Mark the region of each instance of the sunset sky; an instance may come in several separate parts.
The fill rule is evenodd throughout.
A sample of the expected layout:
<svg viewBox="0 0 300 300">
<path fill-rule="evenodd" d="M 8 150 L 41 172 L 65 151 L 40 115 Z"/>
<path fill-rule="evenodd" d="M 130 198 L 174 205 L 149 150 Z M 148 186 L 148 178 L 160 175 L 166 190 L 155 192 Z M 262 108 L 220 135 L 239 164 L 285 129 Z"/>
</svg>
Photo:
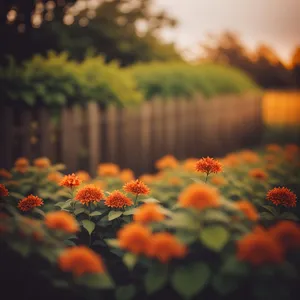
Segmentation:
<svg viewBox="0 0 300 300">
<path fill-rule="evenodd" d="M 226 30 L 234 31 L 240 34 L 243 42 L 252 48 L 260 42 L 266 43 L 273 47 L 280 57 L 286 60 L 290 55 L 296 44 L 300 44 L 300 0 L 153 0 L 157 8 L 164 8 L 170 14 L 179 20 L 179 24 L 176 29 L 166 30 L 163 36 L 168 40 L 175 41 L 179 48 L 184 49 L 189 49 L 191 53 L 197 52 L 197 45 L 204 40 L 207 33 L 220 33 Z"/>
</svg>

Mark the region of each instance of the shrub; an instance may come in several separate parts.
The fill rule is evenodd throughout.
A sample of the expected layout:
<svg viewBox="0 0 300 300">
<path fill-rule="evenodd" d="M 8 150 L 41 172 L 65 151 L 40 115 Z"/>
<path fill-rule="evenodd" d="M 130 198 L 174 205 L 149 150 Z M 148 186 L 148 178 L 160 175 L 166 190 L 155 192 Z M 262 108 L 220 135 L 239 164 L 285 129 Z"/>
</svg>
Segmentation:
<svg viewBox="0 0 300 300">
<path fill-rule="evenodd" d="M 190 97 L 195 94 L 200 93 L 207 97 L 223 94 L 237 94 L 249 91 L 259 91 L 258 86 L 244 73 L 237 69 L 220 65 L 208 64 L 203 64 L 196 66 L 175 62 L 173 63 L 162 63 L 142 64 L 134 66 L 130 69 L 134 75 L 138 83 L 139 88 L 147 99 L 157 96 L 164 98 L 171 97 Z"/>
</svg>

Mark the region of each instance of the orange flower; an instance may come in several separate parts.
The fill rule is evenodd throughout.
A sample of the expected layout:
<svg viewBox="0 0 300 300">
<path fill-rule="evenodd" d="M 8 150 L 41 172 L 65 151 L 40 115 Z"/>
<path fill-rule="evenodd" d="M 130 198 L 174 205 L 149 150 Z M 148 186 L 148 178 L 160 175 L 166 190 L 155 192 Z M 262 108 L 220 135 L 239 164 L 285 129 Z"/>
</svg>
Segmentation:
<svg viewBox="0 0 300 300">
<path fill-rule="evenodd" d="M 48 228 L 53 229 L 59 230 L 63 231 L 67 233 L 74 233 L 78 231 L 79 227 L 77 222 L 72 215 L 68 213 L 65 211 L 56 211 L 48 213 L 45 216 L 45 223 Z"/>
<path fill-rule="evenodd" d="M 19 201 L 18 206 L 18 208 L 22 211 L 28 211 L 34 208 L 35 207 L 41 206 L 44 204 L 42 199 L 37 196 L 35 196 L 31 194 L 31 195 L 28 196 Z"/>
<path fill-rule="evenodd" d="M 134 215 L 134 221 L 142 223 L 157 222 L 164 220 L 165 218 L 164 214 L 160 211 L 160 207 L 157 204 L 153 203 L 145 203 L 137 209 Z"/>
<path fill-rule="evenodd" d="M 279 152 L 283 149 L 277 144 L 269 144 L 266 146 L 266 150 L 269 152 Z"/>
<path fill-rule="evenodd" d="M 201 158 L 201 159 L 197 161 L 195 168 L 196 168 L 196 171 L 208 174 L 213 173 L 218 173 L 222 171 L 222 166 L 220 162 L 212 158 L 208 157 L 204 158 Z"/>
<path fill-rule="evenodd" d="M 104 273 L 104 265 L 101 257 L 92 250 L 85 246 L 81 245 L 76 247 L 68 248 L 64 249 L 61 253 L 58 259 L 58 264 L 61 270 L 65 272 L 71 272 L 75 276 L 80 276 L 84 274 L 91 274 Z"/>
<path fill-rule="evenodd" d="M 248 163 L 255 163 L 259 161 L 259 156 L 253 151 L 249 150 L 245 150 L 240 152 L 240 156 L 242 159 L 244 161 Z"/>
<path fill-rule="evenodd" d="M 269 263 L 276 263 L 274 264 L 281 263 L 284 259 L 283 252 L 281 246 L 274 240 L 266 234 L 260 233 L 252 233 L 245 236 L 237 242 L 237 255 L 238 259 L 242 261 L 246 261 L 255 266 L 258 266 Z"/>
<path fill-rule="evenodd" d="M 8 171 L 7 170 L 2 168 L 1 170 L 0 168 L 0 177 L 8 179 L 11 179 L 12 178 L 12 174 Z"/>
<path fill-rule="evenodd" d="M 296 249 L 300 249 L 300 229 L 298 225 L 294 222 L 288 221 L 281 221 L 270 229 L 269 233 L 285 250 Z"/>
<path fill-rule="evenodd" d="M 176 167 L 177 167 L 178 163 L 177 159 L 173 156 L 171 155 L 167 155 L 165 156 L 164 156 L 158 160 L 157 160 L 155 164 L 156 168 L 160 170 L 168 168 L 172 169 Z"/>
<path fill-rule="evenodd" d="M 285 146 L 285 151 L 288 153 L 293 154 L 297 154 L 299 152 L 300 148 L 298 145 L 294 144 L 289 144 Z"/>
<path fill-rule="evenodd" d="M 151 184 L 155 179 L 155 177 L 153 175 L 149 174 L 145 174 L 139 177 L 140 181 L 142 181 L 148 184 Z"/>
<path fill-rule="evenodd" d="M 118 231 L 117 235 L 119 242 L 121 248 L 124 249 L 128 250 L 133 253 L 138 254 L 144 254 L 148 251 L 151 239 L 151 233 L 149 229 L 137 223 L 131 223 L 127 225 L 126 225 L 121 229 Z"/>
<path fill-rule="evenodd" d="M 65 175 L 61 181 L 60 181 L 59 185 L 62 186 L 70 188 L 73 188 L 79 186 L 81 183 L 81 181 L 74 173 L 70 175 Z"/>
<path fill-rule="evenodd" d="M 168 262 L 173 258 L 182 258 L 186 255 L 187 251 L 187 248 L 182 244 L 171 234 L 166 232 L 161 232 L 163 233 L 157 233 L 152 236 L 150 246 L 147 252 L 147 253 L 150 257 L 154 257 L 161 261 L 162 263 L 166 263 Z"/>
<path fill-rule="evenodd" d="M 191 207 L 200 210 L 210 207 L 217 207 L 220 205 L 219 200 L 219 193 L 215 189 L 203 184 L 204 185 L 195 183 L 190 185 L 180 194 L 179 198 L 179 202 L 182 207 Z"/>
<path fill-rule="evenodd" d="M 213 177 L 212 177 L 210 181 L 211 181 L 211 183 L 217 186 L 222 186 L 227 184 L 227 180 L 224 177 L 220 176 L 215 176 Z"/>
<path fill-rule="evenodd" d="M 257 211 L 255 207 L 249 202 L 245 200 L 242 200 L 235 203 L 235 204 L 239 210 L 241 210 L 248 219 L 255 222 L 256 221 L 258 220 L 259 216 Z"/>
<path fill-rule="evenodd" d="M 253 169 L 249 171 L 249 176 L 255 179 L 264 181 L 265 180 L 269 177 L 268 176 L 266 172 L 261 169 L 257 168 L 255 169 Z"/>
<path fill-rule="evenodd" d="M 5 186 L 6 185 L 0 184 L 0 197 L 5 197 L 9 195 L 9 193 Z"/>
<path fill-rule="evenodd" d="M 63 175 L 59 172 L 53 172 L 49 173 L 47 177 L 48 181 L 54 182 L 58 184 L 60 183 L 63 177 Z"/>
<path fill-rule="evenodd" d="M 180 185 L 182 182 L 182 180 L 178 177 L 172 177 L 168 179 L 168 183 L 171 185 L 176 186 Z"/>
<path fill-rule="evenodd" d="M 18 158 L 15 162 L 15 168 L 18 172 L 23 173 L 27 172 L 29 166 L 29 162 L 28 159 L 21 157 L 22 158 Z"/>
<path fill-rule="evenodd" d="M 237 166 L 241 163 L 240 159 L 237 154 L 232 153 L 230 154 L 229 154 L 222 159 L 222 163 L 224 166 L 233 167 Z"/>
<path fill-rule="evenodd" d="M 88 182 L 90 179 L 90 175 L 88 174 L 89 173 L 83 170 L 78 170 L 80 171 L 77 171 L 75 175 L 78 177 L 81 182 Z"/>
<path fill-rule="evenodd" d="M 125 183 L 127 182 L 135 179 L 133 171 L 130 169 L 125 169 L 123 170 L 122 170 L 120 174 L 120 179 L 123 180 L 121 181 Z"/>
<path fill-rule="evenodd" d="M 195 166 L 198 160 L 197 158 L 188 158 L 190 159 L 186 159 L 183 163 L 183 169 L 189 172 L 195 172 Z"/>
<path fill-rule="evenodd" d="M 292 191 L 285 187 L 276 187 L 278 188 L 274 188 L 267 193 L 267 200 L 272 202 L 275 205 L 282 205 L 286 207 L 294 207 L 296 206 L 297 198 L 295 194 Z"/>
<path fill-rule="evenodd" d="M 120 169 L 119 166 L 113 163 L 103 163 L 98 166 L 98 175 L 101 176 L 116 176 L 120 173 Z"/>
<path fill-rule="evenodd" d="M 123 186 L 124 191 L 137 195 L 146 195 L 150 193 L 150 190 L 148 186 L 146 185 L 141 181 L 137 179 L 138 180 L 133 180 L 127 183 Z"/>
<path fill-rule="evenodd" d="M 127 197 L 119 191 L 117 190 L 115 190 L 106 198 L 105 203 L 106 206 L 114 208 L 124 208 L 124 207 L 133 205 L 133 201 L 129 198 Z"/>
<path fill-rule="evenodd" d="M 34 160 L 34 166 L 40 169 L 44 169 L 49 168 L 49 167 L 51 164 L 50 160 L 48 158 L 44 157 L 41 157 Z"/>
<path fill-rule="evenodd" d="M 93 203 L 98 202 L 104 199 L 104 194 L 101 189 L 92 184 L 85 186 L 78 191 L 74 199 L 81 202 L 83 205 L 87 205 L 90 203 L 95 202 Z"/>
</svg>

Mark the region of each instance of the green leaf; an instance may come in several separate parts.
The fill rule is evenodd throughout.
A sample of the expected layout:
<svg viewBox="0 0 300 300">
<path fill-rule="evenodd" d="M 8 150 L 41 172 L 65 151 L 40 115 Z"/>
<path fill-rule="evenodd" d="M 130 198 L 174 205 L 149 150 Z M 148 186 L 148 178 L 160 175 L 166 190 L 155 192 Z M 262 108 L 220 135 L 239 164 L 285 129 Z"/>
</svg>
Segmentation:
<svg viewBox="0 0 300 300">
<path fill-rule="evenodd" d="M 90 236 L 92 232 L 93 232 L 95 228 L 95 223 L 89 220 L 83 220 L 82 223 L 83 226 L 88 232 Z"/>
<path fill-rule="evenodd" d="M 110 247 L 119 248 L 119 241 L 116 239 L 105 239 L 105 241 Z"/>
<path fill-rule="evenodd" d="M 67 239 L 67 240 L 64 241 L 64 244 L 68 246 L 76 246 L 76 244 L 72 241 Z"/>
<path fill-rule="evenodd" d="M 286 220 L 296 221 L 299 221 L 299 218 L 293 213 L 289 212 L 285 212 L 279 215 L 280 220 L 281 219 Z"/>
<path fill-rule="evenodd" d="M 227 224 L 230 222 L 230 218 L 224 212 L 217 210 L 208 210 L 207 212 L 206 210 L 204 217 L 204 221 L 211 223 L 220 223 Z"/>
<path fill-rule="evenodd" d="M 116 300 L 128 300 L 133 299 L 136 293 L 136 289 L 134 285 L 131 284 L 129 285 L 117 287 L 116 291 L 115 292 L 115 296 Z"/>
<path fill-rule="evenodd" d="M 154 198 L 148 198 L 146 199 L 142 199 L 141 202 L 148 203 L 160 203 L 160 201 Z"/>
<path fill-rule="evenodd" d="M 16 199 L 20 200 L 25 197 L 22 195 L 22 194 L 14 192 L 9 192 L 9 196 L 10 196 Z"/>
<path fill-rule="evenodd" d="M 109 289 L 113 288 L 114 285 L 110 277 L 106 274 L 87 274 L 89 275 L 84 275 L 79 277 L 75 279 L 75 282 L 80 285 L 84 285 L 90 288 L 95 289 Z"/>
<path fill-rule="evenodd" d="M 147 273 L 144 280 L 145 280 L 145 285 L 146 291 L 148 295 L 152 294 L 158 291 L 163 288 L 166 284 L 168 279 L 168 270 L 167 265 L 160 264 L 156 264 L 151 267 Z"/>
<path fill-rule="evenodd" d="M 131 215 L 133 215 L 135 213 L 136 209 L 134 208 L 130 208 L 132 209 L 126 210 L 123 214 L 124 216 Z"/>
<path fill-rule="evenodd" d="M 171 277 L 171 283 L 176 292 L 185 299 L 190 299 L 200 293 L 204 289 L 208 282 L 210 277 L 211 273 L 210 269 L 208 265 L 202 262 L 198 262 L 191 265 L 187 265 L 176 269 Z"/>
<path fill-rule="evenodd" d="M 24 257 L 27 257 L 29 255 L 31 248 L 29 243 L 24 242 L 16 240 L 14 241 L 9 242 L 9 246 L 15 251 L 17 252 Z"/>
<path fill-rule="evenodd" d="M 33 212 L 39 214 L 39 215 L 44 217 L 45 215 L 45 213 L 40 209 L 36 207 L 33 209 Z"/>
<path fill-rule="evenodd" d="M 117 211 L 111 210 L 108 215 L 108 220 L 111 221 L 121 216 L 123 213 L 122 211 Z"/>
<path fill-rule="evenodd" d="M 203 228 L 200 233 L 200 239 L 203 244 L 208 248 L 215 251 L 220 251 L 225 245 L 228 241 L 230 237 L 229 233 L 224 227 L 220 226 L 208 226 L 210 227 Z"/>
<path fill-rule="evenodd" d="M 52 283 L 54 287 L 60 289 L 58 288 L 62 289 L 69 288 L 69 284 L 66 280 L 56 279 L 52 279 Z"/>
<path fill-rule="evenodd" d="M 102 212 L 96 211 L 95 211 L 91 213 L 90 212 L 89 216 L 94 217 L 94 216 L 98 216 L 102 215 Z"/>
<path fill-rule="evenodd" d="M 85 210 L 85 208 L 79 208 L 75 210 L 74 213 L 76 215 L 78 215 L 84 212 Z"/>
<path fill-rule="evenodd" d="M 264 219 L 269 220 L 273 220 L 275 218 L 274 215 L 268 212 L 261 212 L 260 215 L 261 218 Z"/>
<path fill-rule="evenodd" d="M 177 228 L 181 228 L 189 230 L 199 230 L 200 228 L 200 227 L 197 221 L 192 215 L 185 212 L 176 212 L 178 213 L 174 213 L 172 218 L 171 220 L 167 220 L 166 223 L 171 226 Z"/>
<path fill-rule="evenodd" d="M 272 206 L 268 205 L 262 205 L 263 209 L 264 208 L 273 215 L 276 216 L 278 215 L 278 212 L 276 208 Z"/>
<path fill-rule="evenodd" d="M 129 252 L 127 253 L 123 256 L 123 261 L 125 265 L 126 265 L 129 270 L 132 270 L 136 264 L 138 259 L 138 258 L 139 257 L 134 254 Z"/>
</svg>

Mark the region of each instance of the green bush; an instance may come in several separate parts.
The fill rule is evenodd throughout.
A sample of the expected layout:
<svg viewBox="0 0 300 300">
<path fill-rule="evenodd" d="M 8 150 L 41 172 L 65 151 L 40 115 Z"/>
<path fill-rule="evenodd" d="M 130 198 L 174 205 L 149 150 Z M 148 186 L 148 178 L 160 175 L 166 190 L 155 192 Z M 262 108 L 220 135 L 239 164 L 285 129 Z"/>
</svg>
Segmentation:
<svg viewBox="0 0 300 300">
<path fill-rule="evenodd" d="M 206 97 L 210 97 L 222 94 L 236 94 L 251 91 L 255 91 L 259 90 L 257 85 L 243 72 L 234 68 L 220 65 L 208 64 L 203 64 L 196 66 L 175 62 L 173 63 L 162 63 L 142 64 L 134 66 L 130 69 L 138 83 L 138 87 L 146 98 L 147 99 L 157 96 L 164 98 L 169 97 L 190 97 L 197 93 L 201 93 Z"/>
<path fill-rule="evenodd" d="M 6 103 L 12 105 L 15 103 L 25 103 L 30 106 L 42 105 L 51 106 L 62 106 L 77 103 L 84 103 L 90 100 L 96 101 L 105 106 L 110 103 L 121 105 L 141 102 L 142 98 L 141 94 L 137 91 L 135 79 L 130 74 L 122 69 L 115 63 L 105 64 L 102 57 L 87 57 L 82 63 L 78 63 L 68 60 L 68 56 L 66 53 L 56 54 L 50 51 L 47 58 L 37 55 L 19 67 L 11 59 L 7 67 L 0 69 L 0 91 Z"/>
<path fill-rule="evenodd" d="M 101 56 L 87 57 L 81 62 L 70 61 L 66 53 L 56 54 L 50 51 L 47 57 L 37 55 L 19 67 L 11 59 L 8 66 L 0 68 L 0 92 L 5 102 L 11 105 L 23 103 L 30 106 L 44 105 L 49 106 L 62 106 L 77 103 L 82 104 L 88 101 L 96 101 L 101 105 L 116 104 L 121 106 L 140 103 L 143 99 L 150 99 L 157 96 L 162 98 L 175 97 L 191 97 L 198 92 L 207 97 L 225 94 L 235 94 L 258 90 L 257 86 L 249 77 L 239 70 L 221 65 L 205 64 L 194 66 L 180 62 L 140 64 L 129 68 L 120 68 L 118 64 L 114 62 L 107 64 Z"/>
</svg>

